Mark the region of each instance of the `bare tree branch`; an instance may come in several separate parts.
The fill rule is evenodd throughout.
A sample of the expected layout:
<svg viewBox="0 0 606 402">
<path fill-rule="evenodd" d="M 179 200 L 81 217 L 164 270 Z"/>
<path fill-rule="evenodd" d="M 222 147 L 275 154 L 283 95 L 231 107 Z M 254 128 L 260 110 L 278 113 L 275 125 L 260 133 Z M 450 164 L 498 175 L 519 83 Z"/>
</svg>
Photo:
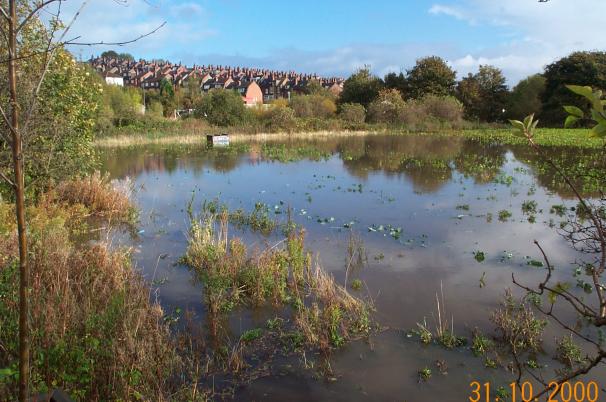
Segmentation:
<svg viewBox="0 0 606 402">
<path fill-rule="evenodd" d="M 1 178 L 6 182 L 12 187 L 15 188 L 16 186 L 14 182 L 7 176 L 1 171 L 0 172 L 0 178 Z"/>
<path fill-rule="evenodd" d="M 25 25 L 29 22 L 29 20 L 41 10 L 50 4 L 58 1 L 60 2 L 63 0 L 46 0 L 38 3 L 30 13 L 24 18 L 16 29 L 17 33 L 22 30 Z"/>
</svg>

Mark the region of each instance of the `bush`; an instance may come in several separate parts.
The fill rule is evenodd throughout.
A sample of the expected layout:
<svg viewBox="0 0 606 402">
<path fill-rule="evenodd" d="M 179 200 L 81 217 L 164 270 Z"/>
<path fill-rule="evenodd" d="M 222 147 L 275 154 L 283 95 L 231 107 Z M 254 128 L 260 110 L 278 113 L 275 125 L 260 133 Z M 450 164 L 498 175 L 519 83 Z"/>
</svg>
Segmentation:
<svg viewBox="0 0 606 402">
<path fill-rule="evenodd" d="M 204 118 L 211 124 L 224 127 L 240 125 L 244 123 L 248 115 L 241 96 L 238 92 L 230 90 L 221 89 L 212 90 L 200 99 L 199 103 L 196 106 L 195 116 L 199 118 Z"/>
<path fill-rule="evenodd" d="M 170 393 L 172 374 L 178 371 L 180 366 L 168 328 L 164 321 L 162 308 L 150 299 L 150 290 L 131 264 L 128 252 L 120 250 L 111 250 L 106 242 L 77 244 L 72 239 L 85 229 L 82 207 L 53 203 L 50 197 L 43 197 L 39 204 L 28 208 L 29 258 L 31 274 L 30 302 L 31 348 L 31 393 L 42 393 L 54 388 L 62 388 L 75 400 L 166 400 L 164 393 Z M 12 400 L 17 391 L 18 371 L 18 287 L 19 279 L 15 228 L 13 222 L 0 236 L 0 343 L 4 351 L 0 355 L 0 400 Z"/>
<path fill-rule="evenodd" d="M 288 107 L 274 106 L 265 114 L 263 118 L 266 129 L 273 132 L 280 131 L 292 132 L 297 126 L 297 122 L 295 117 L 295 113 L 292 109 Z"/>
<path fill-rule="evenodd" d="M 292 99 L 289 106 L 294 110 L 296 116 L 304 118 L 321 118 L 325 119 L 334 116 L 336 112 L 336 104 L 332 99 L 318 94 L 311 95 L 307 95 L 297 96 Z"/>
<path fill-rule="evenodd" d="M 363 105 L 356 103 L 347 103 L 342 105 L 341 106 L 339 116 L 343 121 L 350 123 L 359 124 L 364 123 L 366 116 L 366 110 Z"/>
<path fill-rule="evenodd" d="M 399 91 L 395 89 L 387 89 L 381 91 L 376 99 L 369 105 L 368 112 L 368 117 L 371 122 L 378 123 L 385 123 L 396 124 L 401 122 L 401 116 L 406 106 L 406 105 Z"/>
<path fill-rule="evenodd" d="M 445 97 L 441 97 L 433 95 L 428 95 L 421 100 L 421 107 L 425 113 L 425 114 L 436 118 L 443 121 L 449 122 L 453 124 L 459 123 L 462 119 L 463 115 L 463 106 L 456 98 L 449 96 Z"/>
</svg>

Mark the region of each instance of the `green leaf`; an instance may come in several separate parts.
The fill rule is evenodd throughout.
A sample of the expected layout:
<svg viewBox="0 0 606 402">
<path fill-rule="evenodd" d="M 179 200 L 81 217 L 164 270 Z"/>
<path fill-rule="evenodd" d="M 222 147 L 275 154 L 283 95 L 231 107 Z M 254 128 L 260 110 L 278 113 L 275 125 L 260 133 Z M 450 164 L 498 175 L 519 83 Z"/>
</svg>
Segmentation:
<svg viewBox="0 0 606 402">
<path fill-rule="evenodd" d="M 525 118 L 523 123 L 525 128 L 528 129 L 530 128 L 534 117 L 534 114 L 531 114 Z"/>
<path fill-rule="evenodd" d="M 603 114 L 598 111 L 594 109 L 591 110 L 592 118 L 592 119 L 598 123 L 599 124 L 606 124 L 606 119 Z"/>
<path fill-rule="evenodd" d="M 566 86 L 569 90 L 590 100 L 592 100 L 593 96 L 593 91 L 591 87 L 587 86 L 570 85 L 566 85 Z"/>
<path fill-rule="evenodd" d="M 579 119 L 578 117 L 572 115 L 568 115 L 566 119 L 564 125 L 565 128 L 569 128 L 573 126 Z"/>
<path fill-rule="evenodd" d="M 579 108 L 575 106 L 564 106 L 565 111 L 569 114 L 575 117 L 579 118 L 583 118 L 584 114 L 582 110 Z"/>
<path fill-rule="evenodd" d="M 599 137 L 601 138 L 606 137 L 606 124 L 599 124 L 592 128 L 592 129 L 590 133 L 590 136 L 595 137 Z"/>
</svg>

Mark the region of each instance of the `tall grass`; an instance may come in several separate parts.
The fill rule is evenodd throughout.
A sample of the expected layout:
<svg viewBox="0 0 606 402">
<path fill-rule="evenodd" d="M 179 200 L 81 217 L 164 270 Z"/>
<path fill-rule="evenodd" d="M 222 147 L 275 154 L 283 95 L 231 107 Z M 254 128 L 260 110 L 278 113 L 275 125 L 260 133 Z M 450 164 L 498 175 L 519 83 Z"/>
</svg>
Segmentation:
<svg viewBox="0 0 606 402">
<path fill-rule="evenodd" d="M 250 252 L 239 238 L 229 238 L 228 233 L 229 212 L 224 209 L 216 214 L 205 210 L 201 216 L 192 216 L 187 251 L 182 261 L 189 266 L 204 285 L 204 300 L 211 319 L 217 320 L 237 306 L 247 304 L 260 305 L 269 303 L 278 306 L 291 306 L 294 311 L 295 330 L 302 332 L 308 346 L 326 351 L 358 336 L 367 335 L 371 329 L 370 316 L 371 305 L 365 301 L 352 296 L 317 264 L 312 265 L 312 256 L 305 248 L 305 231 L 290 225 L 286 238 L 267 248 Z"/>
<path fill-rule="evenodd" d="M 150 289 L 131 264 L 129 251 L 112 249 L 104 241 L 83 244 L 74 242 L 74 234 L 84 228 L 83 204 L 95 211 L 112 213 L 127 208 L 123 195 L 102 184 L 98 177 L 58 186 L 59 202 L 51 196 L 42 197 L 39 203 L 28 208 L 31 285 L 29 292 L 31 303 L 30 319 L 31 333 L 31 388 L 34 393 L 43 393 L 56 387 L 62 388 L 76 401 L 121 400 L 167 400 L 169 394 L 177 385 L 174 377 L 181 367 L 162 309 L 157 303 L 150 299 Z M 12 400 L 16 394 L 18 366 L 18 271 L 15 223 L 10 219 L 12 206 L 0 203 L 0 300 L 0 400 Z"/>
</svg>

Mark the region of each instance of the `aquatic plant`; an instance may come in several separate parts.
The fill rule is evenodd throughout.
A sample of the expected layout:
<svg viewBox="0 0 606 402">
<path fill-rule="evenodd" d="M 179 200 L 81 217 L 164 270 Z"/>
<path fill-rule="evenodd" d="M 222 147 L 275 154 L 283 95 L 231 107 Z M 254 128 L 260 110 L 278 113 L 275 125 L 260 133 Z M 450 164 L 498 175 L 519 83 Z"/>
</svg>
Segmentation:
<svg viewBox="0 0 606 402">
<path fill-rule="evenodd" d="M 311 254 L 306 251 L 304 245 L 305 233 L 303 229 L 293 231 L 283 240 L 264 250 L 250 253 L 240 239 L 227 237 L 228 210 L 213 214 L 207 211 L 198 217 L 192 216 L 188 247 L 181 261 L 189 266 L 204 285 L 204 298 L 211 317 L 217 317 L 228 312 L 235 307 L 246 303 L 256 305 L 271 303 L 282 306 L 289 304 L 294 308 L 294 323 L 296 330 L 302 332 L 307 345 L 325 350 L 341 346 L 350 339 L 367 335 L 371 328 L 370 315 L 371 306 L 366 302 L 352 296 L 317 264 L 312 268 Z"/>
</svg>

